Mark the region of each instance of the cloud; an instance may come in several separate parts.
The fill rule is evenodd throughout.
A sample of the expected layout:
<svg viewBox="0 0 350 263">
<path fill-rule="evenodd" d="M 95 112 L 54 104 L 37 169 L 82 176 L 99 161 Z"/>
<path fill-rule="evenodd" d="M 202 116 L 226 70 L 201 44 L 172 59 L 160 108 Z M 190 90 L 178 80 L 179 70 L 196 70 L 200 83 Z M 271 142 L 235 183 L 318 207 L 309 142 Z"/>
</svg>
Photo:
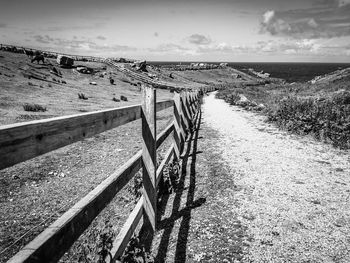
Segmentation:
<svg viewBox="0 0 350 263">
<path fill-rule="evenodd" d="M 43 44 L 49 44 L 53 42 L 54 40 L 54 39 L 47 35 L 34 35 L 33 38 L 35 41 Z"/>
<path fill-rule="evenodd" d="M 266 11 L 263 15 L 263 20 L 261 24 L 261 31 L 264 32 L 268 32 L 272 35 L 280 35 L 280 34 L 284 35 L 288 35 L 292 30 L 292 29 L 291 25 L 284 20 L 276 17 L 275 11 L 273 10 L 268 10 L 270 11 Z"/>
<path fill-rule="evenodd" d="M 339 44 L 335 45 L 330 45 L 322 44 L 322 41 L 315 39 L 297 39 L 299 40 L 291 39 L 287 40 L 283 39 L 276 39 L 278 40 L 260 41 L 250 45 L 231 45 L 227 43 L 212 44 L 205 46 L 199 46 L 196 51 L 197 54 L 208 54 L 208 53 L 220 55 L 224 54 L 228 56 L 233 55 L 243 55 L 247 54 L 264 55 L 276 55 L 280 56 L 287 55 L 296 55 L 304 57 L 313 56 L 349 56 L 350 52 L 350 44 L 347 43 L 342 45 Z"/>
<path fill-rule="evenodd" d="M 166 43 L 168 44 L 163 44 L 159 45 L 155 48 L 149 48 L 148 51 L 155 52 L 182 52 L 191 50 L 187 48 L 176 44 L 170 43 Z"/>
<path fill-rule="evenodd" d="M 336 7 L 342 7 L 350 4 L 350 0 L 314 0 L 314 4 L 315 6 L 319 6 Z"/>
<path fill-rule="evenodd" d="M 188 37 L 188 41 L 193 44 L 198 45 L 206 45 L 211 43 L 212 42 L 210 38 L 200 34 L 192 34 L 192 35 Z"/>
<path fill-rule="evenodd" d="M 106 37 L 102 36 L 97 36 L 96 38 L 100 40 L 106 40 Z"/>
<path fill-rule="evenodd" d="M 35 35 L 32 37 L 37 43 L 43 44 L 47 47 L 50 47 L 59 50 L 64 50 L 67 52 L 79 52 L 90 51 L 99 53 L 104 52 L 119 52 L 136 51 L 137 48 L 125 45 L 113 44 L 106 44 L 100 45 L 93 41 L 86 39 L 79 39 L 75 36 L 71 39 L 57 38 L 53 38 L 47 35 Z"/>
<path fill-rule="evenodd" d="M 70 31 L 75 30 L 73 31 L 81 30 L 85 30 L 89 29 L 91 30 L 98 29 L 107 24 L 104 22 L 98 22 L 96 23 L 86 23 L 83 25 L 78 25 L 60 26 L 50 26 L 45 28 L 45 30 L 50 31 L 54 31 L 52 32 L 59 31 Z"/>
<path fill-rule="evenodd" d="M 339 0 L 337 1 L 338 3 L 339 8 L 340 7 L 345 6 L 350 4 L 350 0 Z"/>
<path fill-rule="evenodd" d="M 158 37 L 159 36 L 158 32 L 155 32 L 154 35 L 156 37 Z"/>
<path fill-rule="evenodd" d="M 308 38 L 313 39 L 330 38 L 346 36 L 350 36 L 350 0 L 343 0 L 339 1 L 331 0 L 321 0 L 315 2 L 312 8 L 293 10 L 282 11 L 268 10 L 262 16 L 260 27 L 260 32 L 269 34 L 273 36 L 285 36 L 300 39 Z"/>
<path fill-rule="evenodd" d="M 0 28 L 3 28 L 7 27 L 7 24 L 3 23 L 0 23 Z"/>
</svg>

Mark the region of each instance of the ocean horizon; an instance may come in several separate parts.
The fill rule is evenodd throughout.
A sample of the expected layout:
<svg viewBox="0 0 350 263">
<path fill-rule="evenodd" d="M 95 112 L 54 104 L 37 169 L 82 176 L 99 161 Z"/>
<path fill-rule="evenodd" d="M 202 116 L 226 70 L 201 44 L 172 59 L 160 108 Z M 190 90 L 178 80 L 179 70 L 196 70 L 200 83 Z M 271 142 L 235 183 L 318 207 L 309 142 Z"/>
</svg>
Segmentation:
<svg viewBox="0 0 350 263">
<path fill-rule="evenodd" d="M 251 67 L 256 72 L 262 71 L 270 74 L 270 77 L 283 79 L 289 83 L 296 82 L 303 82 L 312 80 L 314 77 L 326 74 L 342 69 L 350 67 L 350 63 L 335 63 L 313 62 L 227 62 L 229 66 L 236 69 L 247 73 Z M 191 63 L 199 63 L 197 62 L 165 61 L 149 61 L 150 64 L 161 65 L 172 65 L 177 64 L 188 65 Z M 203 62 L 202 63 L 219 64 L 222 62 Z"/>
</svg>

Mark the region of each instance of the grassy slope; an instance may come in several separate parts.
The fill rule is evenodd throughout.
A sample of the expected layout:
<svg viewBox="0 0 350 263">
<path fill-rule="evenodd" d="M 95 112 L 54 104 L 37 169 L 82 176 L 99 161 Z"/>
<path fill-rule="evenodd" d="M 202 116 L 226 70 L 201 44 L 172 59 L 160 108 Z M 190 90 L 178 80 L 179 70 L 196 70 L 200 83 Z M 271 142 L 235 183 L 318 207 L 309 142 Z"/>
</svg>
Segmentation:
<svg viewBox="0 0 350 263">
<path fill-rule="evenodd" d="M 139 87 L 131 85 L 136 82 L 107 65 L 107 69 L 100 72 L 111 72 L 116 84 L 111 86 L 107 77 L 99 78 L 99 73 L 92 75 L 78 73 L 75 69 L 60 69 L 64 77 L 60 78 L 49 72 L 49 66 L 32 64 L 26 56 L 22 54 L 16 54 L 0 51 L 0 124 L 6 124 L 18 122 L 80 113 L 123 106 L 140 103 L 140 94 Z M 22 105 L 26 103 L 35 103 L 47 107 L 47 111 L 35 113 L 31 112 L 25 112 Z M 47 81 L 32 79 L 23 76 L 23 72 L 29 71 L 47 75 Z M 104 64 L 92 62 L 77 62 L 77 64 L 97 68 L 101 68 Z M 158 95 L 159 100 L 171 98 L 169 91 L 163 90 L 159 90 Z M 112 101 L 112 97 L 120 98 L 121 95 L 127 96 L 128 102 L 116 102 Z M 88 98 L 88 100 L 82 100 L 78 99 L 78 93 L 84 93 Z M 51 80 L 54 79 L 63 80 L 68 84 L 56 83 Z M 57 67 L 57 63 L 52 59 L 47 59 L 46 63 L 50 62 Z M 92 81 L 96 82 L 97 86 L 88 84 Z"/>
</svg>

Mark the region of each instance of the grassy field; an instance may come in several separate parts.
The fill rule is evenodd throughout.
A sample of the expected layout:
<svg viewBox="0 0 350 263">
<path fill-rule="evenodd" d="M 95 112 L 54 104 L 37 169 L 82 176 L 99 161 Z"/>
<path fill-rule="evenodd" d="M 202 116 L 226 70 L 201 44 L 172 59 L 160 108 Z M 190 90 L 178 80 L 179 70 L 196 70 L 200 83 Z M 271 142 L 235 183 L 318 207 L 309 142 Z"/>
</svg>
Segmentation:
<svg viewBox="0 0 350 263">
<path fill-rule="evenodd" d="M 308 83 L 297 83 L 290 85 L 273 84 L 265 85 L 248 86 L 243 84 L 235 85 L 227 85 L 216 95 L 233 105 L 240 105 L 248 109 L 259 110 L 266 114 L 269 120 L 276 123 L 280 127 L 289 131 L 300 134 L 310 134 L 320 140 L 331 143 L 336 146 L 342 148 L 350 148 L 350 88 L 349 83 L 350 79 L 348 75 L 342 79 L 333 82 L 312 84 Z M 246 97 L 248 101 L 242 101 L 242 94 Z"/>
</svg>

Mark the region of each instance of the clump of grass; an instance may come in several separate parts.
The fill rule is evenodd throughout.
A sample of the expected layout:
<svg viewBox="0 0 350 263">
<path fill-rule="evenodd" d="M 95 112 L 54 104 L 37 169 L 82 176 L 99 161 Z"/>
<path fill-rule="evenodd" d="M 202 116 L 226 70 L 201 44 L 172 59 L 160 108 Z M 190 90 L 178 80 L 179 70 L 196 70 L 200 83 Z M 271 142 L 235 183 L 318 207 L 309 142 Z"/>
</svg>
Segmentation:
<svg viewBox="0 0 350 263">
<path fill-rule="evenodd" d="M 26 111 L 39 112 L 39 111 L 43 112 L 47 111 L 47 108 L 42 106 L 38 104 L 25 103 L 23 106 L 23 109 Z"/>
<path fill-rule="evenodd" d="M 116 98 L 114 96 L 112 100 L 116 102 L 121 102 L 119 101 L 121 100 Z"/>
<path fill-rule="evenodd" d="M 88 99 L 85 95 L 84 93 L 78 93 L 78 97 L 79 99 L 88 100 Z"/>
<path fill-rule="evenodd" d="M 128 101 L 127 97 L 122 95 L 120 97 L 121 102 L 122 101 Z"/>
<path fill-rule="evenodd" d="M 134 263 L 138 263 L 142 262 L 147 263 L 153 263 L 154 259 L 152 255 L 148 252 L 147 252 L 143 243 L 138 237 L 134 235 L 130 240 L 128 245 L 122 257 L 121 258 L 121 262 Z"/>
</svg>

